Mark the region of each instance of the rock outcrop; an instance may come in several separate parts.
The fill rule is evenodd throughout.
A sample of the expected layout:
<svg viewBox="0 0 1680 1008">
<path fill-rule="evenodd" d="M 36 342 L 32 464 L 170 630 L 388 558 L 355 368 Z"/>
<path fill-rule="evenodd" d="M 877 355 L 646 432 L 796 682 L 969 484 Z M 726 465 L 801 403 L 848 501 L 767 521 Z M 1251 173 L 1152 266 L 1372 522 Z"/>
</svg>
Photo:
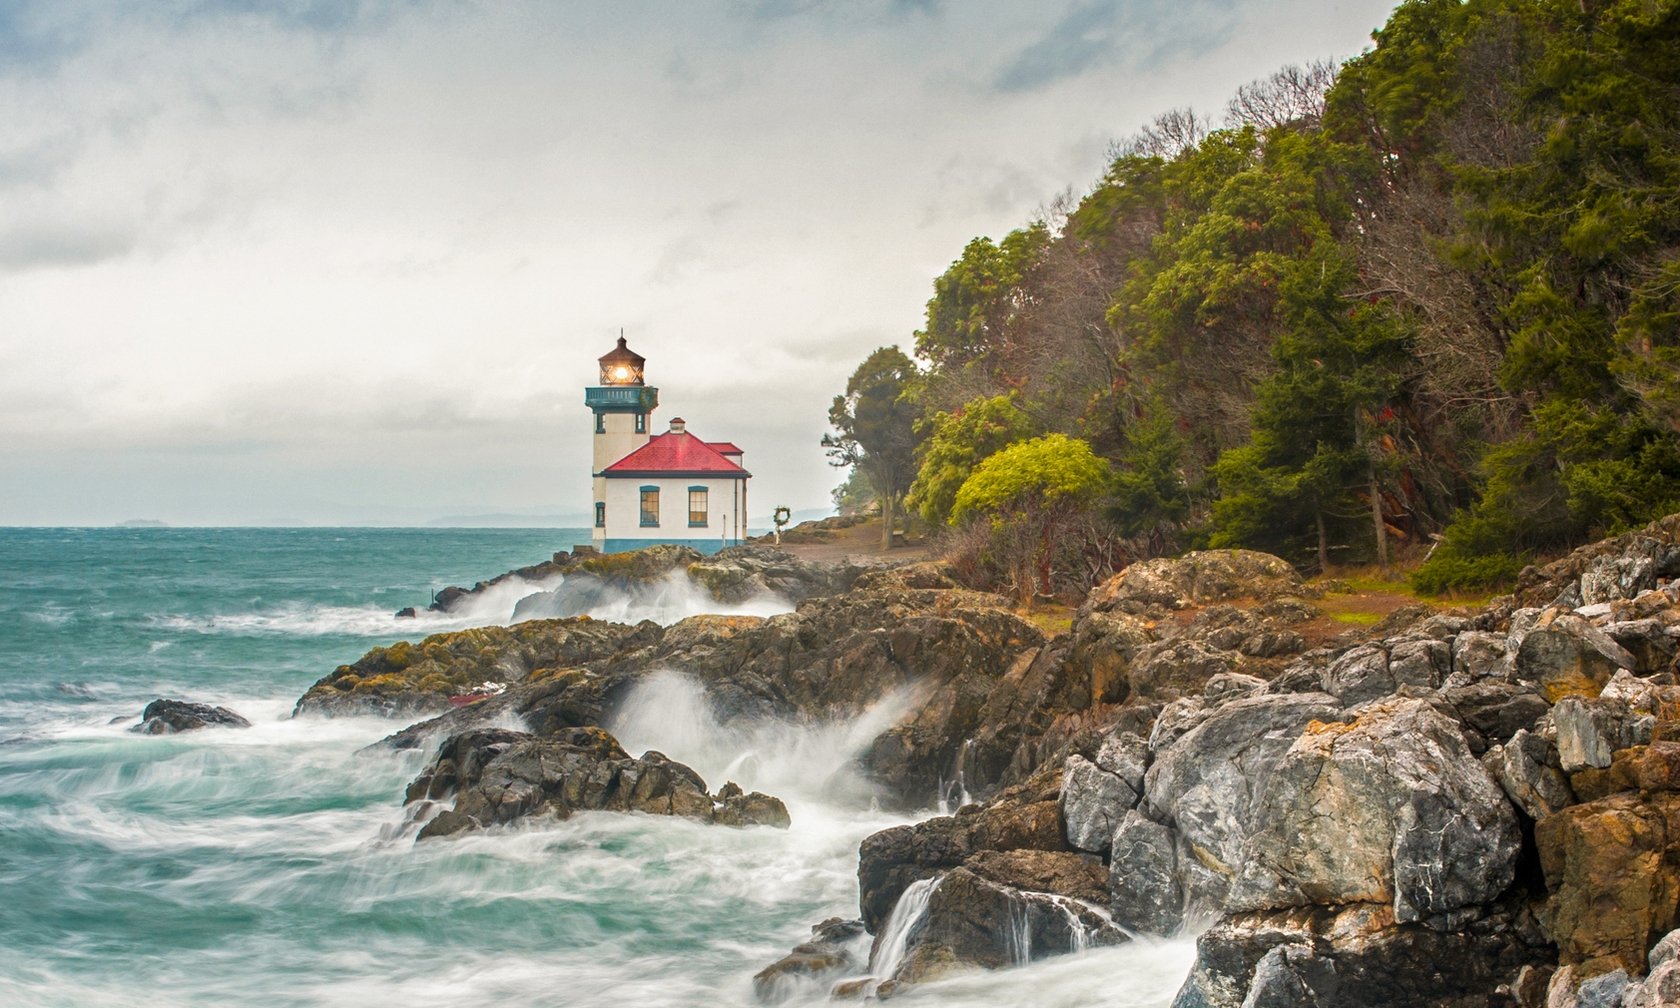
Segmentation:
<svg viewBox="0 0 1680 1008">
<path fill-rule="evenodd" d="M 141 714 L 141 722 L 128 730 L 135 733 L 156 735 L 191 731 L 209 727 L 250 728 L 251 724 L 246 718 L 224 707 L 166 699 L 157 699 L 147 705 Z"/>
<path fill-rule="evenodd" d="M 651 751 L 638 758 L 629 757 L 610 734 L 595 728 L 574 728 L 548 738 L 502 729 L 482 729 L 447 738 L 433 761 L 409 787 L 405 801 L 419 804 L 411 817 L 417 821 L 436 811 L 417 834 L 420 840 L 546 816 L 563 819 L 578 811 L 597 810 L 670 815 L 729 825 L 763 825 L 787 828 L 791 821 L 781 800 L 755 792 L 746 795 L 732 783 L 712 797 L 700 776 L 687 766 Z M 453 808 L 437 811 L 429 807 L 454 797 Z"/>
<path fill-rule="evenodd" d="M 834 917 L 813 926 L 811 939 L 794 947 L 788 955 L 762 970 L 753 977 L 754 994 L 761 1003 L 776 1004 L 807 994 L 825 992 L 838 979 L 861 970 L 866 963 L 860 960 L 859 951 L 867 952 L 867 944 L 860 949 L 860 939 L 866 935 L 862 921 Z"/>
</svg>

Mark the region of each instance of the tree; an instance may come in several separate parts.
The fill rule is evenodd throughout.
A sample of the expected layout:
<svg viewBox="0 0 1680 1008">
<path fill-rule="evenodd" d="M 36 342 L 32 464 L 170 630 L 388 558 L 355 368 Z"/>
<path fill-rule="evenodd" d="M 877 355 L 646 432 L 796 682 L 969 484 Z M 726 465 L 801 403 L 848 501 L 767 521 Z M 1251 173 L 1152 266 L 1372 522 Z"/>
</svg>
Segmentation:
<svg viewBox="0 0 1680 1008">
<path fill-rule="evenodd" d="M 908 504 L 918 508 L 924 520 L 931 525 L 945 525 L 950 517 L 957 493 L 978 463 L 1015 441 L 1035 433 L 1033 422 L 1016 407 L 1007 395 L 991 398 L 976 398 L 953 412 L 938 412 L 922 426 L 932 431 L 925 444 L 917 476 L 910 489 Z"/>
<path fill-rule="evenodd" d="M 1030 603 L 1035 593 L 1050 591 L 1050 561 L 1058 535 L 1070 528 L 1106 486 L 1109 478 L 1109 465 L 1093 453 L 1087 443 L 1058 433 L 1016 443 L 981 461 L 956 494 L 950 523 L 985 522 L 990 528 L 993 548 L 1008 573 L 1011 584 L 1023 606 Z"/>
<path fill-rule="evenodd" d="M 1018 306 L 1012 300 L 1024 275 L 1038 262 L 1051 238 L 1044 222 L 1011 232 L 999 244 L 984 236 L 973 239 L 959 257 L 935 283 L 935 295 L 927 304 L 927 330 L 916 333 L 916 353 L 940 367 L 959 367 L 983 358 L 996 345 L 1013 310 Z"/>
<path fill-rule="evenodd" d="M 1333 242 L 1324 241 L 1283 273 L 1278 292 L 1279 309 L 1286 327 L 1271 349 L 1279 370 L 1259 387 L 1251 445 L 1225 452 L 1213 470 L 1223 493 L 1214 505 L 1212 547 L 1250 546 L 1299 556 L 1303 542 L 1316 542 L 1319 569 L 1328 567 L 1331 527 L 1357 515 L 1356 496 L 1365 496 L 1378 562 L 1387 567 L 1386 527 L 1381 508 L 1380 472 L 1386 404 L 1397 389 L 1397 367 L 1405 358 L 1406 340 L 1382 305 L 1350 304 L 1343 294 L 1358 277 L 1353 259 Z"/>
<path fill-rule="evenodd" d="M 876 497 L 867 477 L 862 470 L 854 467 L 848 471 L 847 479 L 830 493 L 834 507 L 839 515 L 855 515 L 864 514 Z"/>
<path fill-rule="evenodd" d="M 857 369 L 847 383 L 845 394 L 835 397 L 829 413 L 830 423 L 840 434 L 824 436 L 822 442 L 835 466 L 852 466 L 864 473 L 882 506 L 882 550 L 891 549 L 895 500 L 906 494 L 916 474 L 915 455 L 921 439 L 915 423 L 920 411 L 909 394 L 919 376 L 913 363 L 895 346 L 878 348 Z"/>
<path fill-rule="evenodd" d="M 1175 429 L 1174 416 L 1158 401 L 1147 416 L 1127 427 L 1127 443 L 1118 460 L 1107 517 L 1126 538 L 1146 537 L 1145 550 L 1154 551 L 1171 538 L 1171 527 L 1186 520 L 1190 511 L 1188 490 L 1181 471 L 1185 442 Z"/>
</svg>

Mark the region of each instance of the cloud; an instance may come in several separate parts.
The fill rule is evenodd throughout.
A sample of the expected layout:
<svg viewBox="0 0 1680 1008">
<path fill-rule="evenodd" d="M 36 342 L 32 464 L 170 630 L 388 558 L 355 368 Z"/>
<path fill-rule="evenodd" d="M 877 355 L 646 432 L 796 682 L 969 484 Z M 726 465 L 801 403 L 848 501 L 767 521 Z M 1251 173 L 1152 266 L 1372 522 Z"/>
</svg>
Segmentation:
<svg viewBox="0 0 1680 1008">
<path fill-rule="evenodd" d="M 1165 59 L 1212 51 L 1228 40 L 1238 22 L 1235 0 L 1088 0 L 1073 6 L 1038 39 L 1022 49 L 998 74 L 993 85 L 1001 93 L 1018 93 L 1040 89 L 1056 82 L 1081 76 L 1094 68 L 1119 63 L 1141 68 L 1154 65 Z"/>
</svg>

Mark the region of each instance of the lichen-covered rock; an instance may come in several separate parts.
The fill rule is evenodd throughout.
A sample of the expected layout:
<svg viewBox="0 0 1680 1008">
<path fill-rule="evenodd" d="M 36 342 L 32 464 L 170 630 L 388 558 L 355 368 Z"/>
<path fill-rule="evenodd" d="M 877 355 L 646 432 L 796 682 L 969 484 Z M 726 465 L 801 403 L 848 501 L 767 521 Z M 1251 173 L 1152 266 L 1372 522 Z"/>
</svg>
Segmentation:
<svg viewBox="0 0 1680 1008">
<path fill-rule="evenodd" d="M 246 718 L 224 707 L 166 699 L 156 699 L 143 709 L 140 723 L 130 728 L 130 732 L 153 735 L 177 733 L 211 727 L 250 728 L 251 724 Z"/>
<path fill-rule="evenodd" d="M 1288 596 L 1305 597 L 1314 593 L 1288 563 L 1272 555 L 1245 550 L 1190 552 L 1178 558 L 1149 560 L 1134 564 L 1092 591 L 1084 605 L 1094 611 L 1146 612 L 1151 606 L 1172 609 L 1242 598 L 1268 599 Z"/>
<path fill-rule="evenodd" d="M 1595 697 L 1618 669 L 1634 670 L 1637 663 L 1631 655 L 1607 635 L 1580 616 L 1550 608 L 1540 614 L 1534 625 L 1523 634 L 1516 654 L 1515 673 L 1519 679 L 1536 683 L 1547 700 L 1554 703 L 1566 696 Z"/>
<path fill-rule="evenodd" d="M 1443 933 L 1414 924 L 1395 923 L 1391 908 L 1383 904 L 1354 904 L 1337 907 L 1308 907 L 1238 914 L 1223 919 L 1198 938 L 1196 965 L 1172 1004 L 1176 1008 L 1466 1008 L 1496 1004 L 1494 989 L 1514 977 L 1524 965 L 1543 963 L 1547 952 L 1542 935 L 1521 908 L 1496 908 L 1472 930 Z"/>
<path fill-rule="evenodd" d="M 1120 777 L 1136 795 L 1142 796 L 1144 788 L 1144 780 L 1150 754 L 1148 741 L 1131 731 L 1119 730 L 1106 734 L 1096 754 L 1095 763 L 1099 768 Z"/>
<path fill-rule="evenodd" d="M 1635 973 L 1643 970 L 1647 950 L 1656 937 L 1674 929 L 1680 885 L 1680 794 L 1626 792 L 1560 810 L 1535 825 L 1535 839 L 1549 895 L 1542 920 L 1556 941 L 1563 964 L 1579 966 L 1586 975 L 1621 967 Z"/>
<path fill-rule="evenodd" d="M 1068 757 L 1064 767 L 1060 798 L 1068 841 L 1074 848 L 1095 853 L 1106 853 L 1116 829 L 1127 811 L 1136 805 L 1139 796 L 1135 790 L 1120 777 L 1076 754 Z"/>
<path fill-rule="evenodd" d="M 504 729 L 482 729 L 450 737 L 440 747 L 435 761 L 408 787 L 407 802 L 440 803 L 454 797 L 453 807 L 437 815 L 420 830 L 417 840 L 545 816 L 566 818 L 576 811 L 596 810 L 651 813 L 714 821 L 717 802 L 707 793 L 705 782 L 690 768 L 653 751 L 632 759 L 610 734 L 595 728 L 576 728 L 547 739 Z M 752 814 L 764 814 L 772 825 L 787 827 L 786 810 L 778 800 L 755 794 L 758 803 L 726 800 L 744 798 L 736 788 L 722 797 L 734 814 L 725 821 L 738 826 L 753 823 Z"/>
</svg>

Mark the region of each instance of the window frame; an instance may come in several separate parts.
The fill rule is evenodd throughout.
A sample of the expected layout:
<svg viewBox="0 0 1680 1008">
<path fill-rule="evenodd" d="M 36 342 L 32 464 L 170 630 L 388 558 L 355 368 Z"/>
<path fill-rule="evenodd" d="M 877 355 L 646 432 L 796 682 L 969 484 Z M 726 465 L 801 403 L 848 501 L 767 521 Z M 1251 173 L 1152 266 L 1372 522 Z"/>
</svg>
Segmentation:
<svg viewBox="0 0 1680 1008">
<path fill-rule="evenodd" d="M 594 507 L 594 528 L 605 528 L 605 503 L 601 501 L 596 501 Z"/>
<path fill-rule="evenodd" d="M 647 429 L 647 414 L 639 412 L 635 414 L 634 432 L 638 434 L 646 433 Z"/>
<path fill-rule="evenodd" d="M 651 527 L 656 528 L 660 526 L 660 488 L 656 485 L 644 485 L 639 488 L 639 509 L 640 527 Z M 651 521 L 649 519 L 650 511 L 648 506 L 650 495 L 652 500 Z"/>
<path fill-rule="evenodd" d="M 605 416 L 604 412 L 595 412 L 595 434 L 606 434 Z"/>
<path fill-rule="evenodd" d="M 709 528 L 709 487 L 704 485 L 690 485 L 688 489 L 688 528 Z M 697 512 L 694 507 L 696 493 L 700 495 L 701 510 Z M 700 516 L 699 520 L 694 519 L 696 514 Z"/>
</svg>

